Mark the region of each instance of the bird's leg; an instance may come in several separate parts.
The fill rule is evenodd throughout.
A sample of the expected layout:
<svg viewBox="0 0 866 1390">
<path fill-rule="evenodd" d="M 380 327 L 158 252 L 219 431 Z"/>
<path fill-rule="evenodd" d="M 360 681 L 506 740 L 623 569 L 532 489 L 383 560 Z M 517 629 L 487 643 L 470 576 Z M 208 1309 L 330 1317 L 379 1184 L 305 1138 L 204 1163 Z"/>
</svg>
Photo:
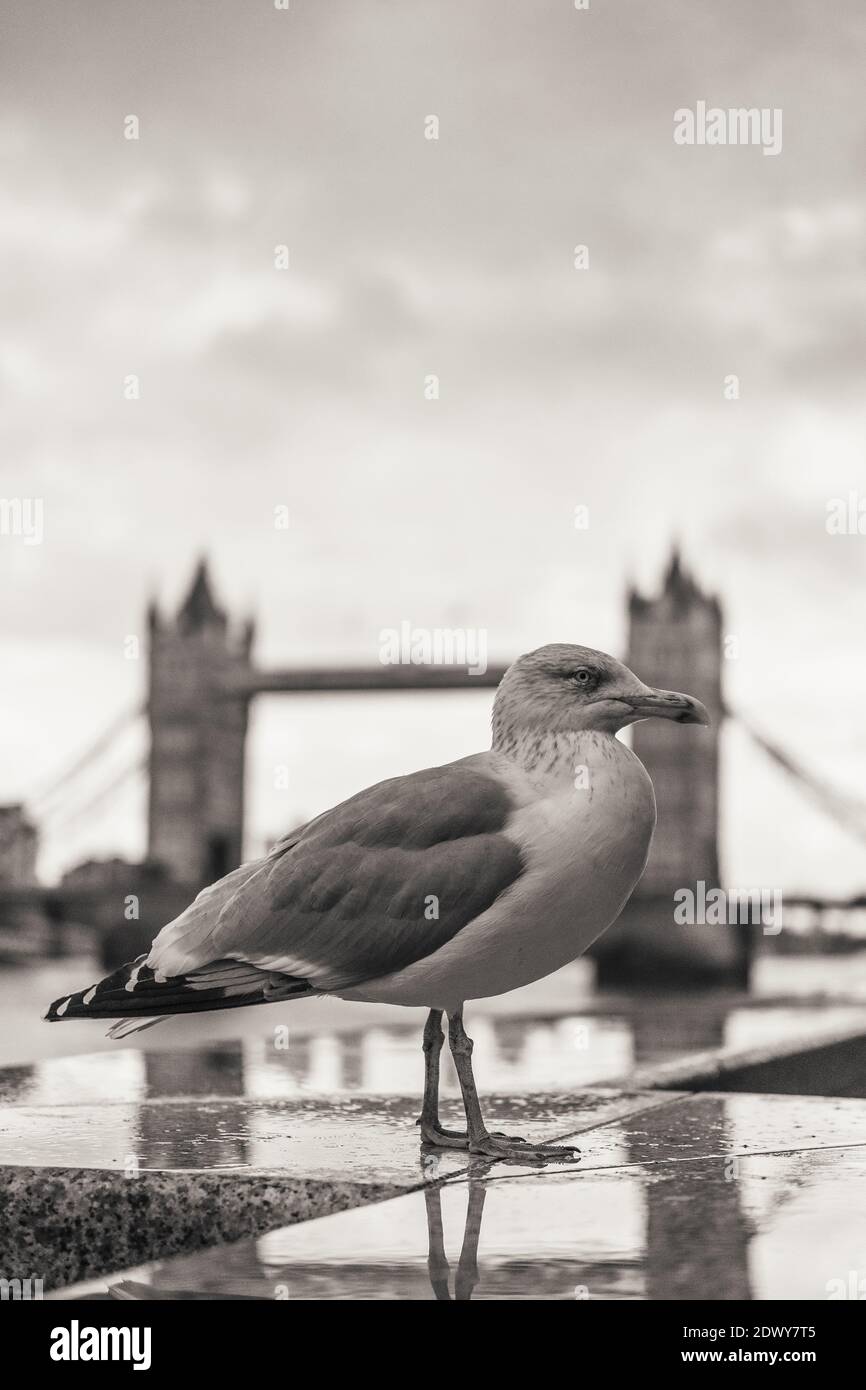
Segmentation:
<svg viewBox="0 0 866 1390">
<path fill-rule="evenodd" d="M 424 1190 L 428 1230 L 428 1273 L 432 1290 L 437 1301 L 450 1301 L 449 1280 L 450 1268 L 445 1250 L 441 1206 L 441 1190 L 437 1187 L 427 1185 Z"/>
<path fill-rule="evenodd" d="M 444 1042 L 444 1032 L 442 1026 L 443 1010 L 430 1009 L 425 1025 L 422 1043 L 425 1061 L 425 1082 L 421 1116 L 417 1122 L 421 1129 L 423 1142 L 434 1146 L 464 1149 L 468 1148 L 469 1140 L 467 1132 L 447 1129 L 441 1125 L 439 1118 L 438 1100 L 441 1050 Z"/>
<path fill-rule="evenodd" d="M 486 1190 L 486 1184 L 470 1177 L 468 1185 L 468 1204 L 463 1243 L 455 1283 L 455 1301 L 469 1301 L 479 1278 L 477 1256 Z"/>
<path fill-rule="evenodd" d="M 440 1056 L 444 1040 L 441 1010 L 430 1009 L 423 1033 L 423 1048 L 425 1063 L 425 1081 L 421 1115 L 417 1122 L 421 1129 L 423 1141 L 441 1147 L 468 1148 L 468 1137 L 466 1133 L 446 1129 L 440 1125 L 438 1105 Z"/>
<path fill-rule="evenodd" d="M 479 1278 L 477 1256 L 486 1189 L 483 1182 L 471 1177 L 468 1183 L 468 1202 L 463 1241 L 455 1283 L 454 1300 L 469 1301 Z M 445 1249 L 442 1217 L 441 1188 L 429 1184 L 424 1190 L 428 1232 L 428 1271 L 431 1287 L 437 1301 L 452 1301 L 449 1286 L 450 1268 Z"/>
<path fill-rule="evenodd" d="M 471 1060 L 473 1044 L 463 1028 L 462 1007 L 449 1014 L 449 1044 L 459 1079 L 467 1118 L 469 1146 L 470 1153 L 485 1155 L 494 1158 L 516 1158 L 523 1161 L 549 1158 L 572 1159 L 580 1151 L 572 1146 L 554 1146 L 546 1144 L 530 1144 L 518 1136 L 509 1136 L 488 1131 L 483 1119 L 474 1079 Z"/>
</svg>

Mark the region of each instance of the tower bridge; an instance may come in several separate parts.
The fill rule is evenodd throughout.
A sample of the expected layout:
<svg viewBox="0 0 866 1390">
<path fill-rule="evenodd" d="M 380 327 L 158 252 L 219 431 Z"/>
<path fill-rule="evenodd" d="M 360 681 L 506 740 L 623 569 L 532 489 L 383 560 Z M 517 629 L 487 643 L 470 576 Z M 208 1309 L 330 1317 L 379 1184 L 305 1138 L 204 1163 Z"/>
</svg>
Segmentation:
<svg viewBox="0 0 866 1390">
<path fill-rule="evenodd" d="M 366 668 L 261 670 L 253 664 L 253 626 L 233 627 L 215 598 L 205 562 L 200 563 L 187 596 L 173 618 L 149 611 L 150 667 L 148 710 L 150 729 L 148 842 L 150 858 L 168 866 L 174 879 L 196 888 L 221 876 L 240 863 L 243 843 L 245 745 L 250 701 L 260 692 L 396 691 L 496 687 L 507 667 L 490 666 L 482 676 L 463 667 L 401 664 Z M 658 597 L 650 598 L 633 591 L 629 598 L 630 635 L 627 662 L 650 684 L 688 690 L 702 700 L 714 720 L 711 730 L 674 727 L 660 720 L 636 725 L 633 745 L 654 778 L 659 808 L 659 824 L 647 871 L 617 936 L 613 953 L 604 945 L 598 951 L 602 975 L 647 974 L 646 943 L 664 899 L 661 920 L 667 933 L 673 889 L 699 878 L 712 885 L 718 884 L 718 739 L 723 710 L 721 682 L 721 608 L 716 598 L 705 595 L 674 554 Z M 724 941 L 711 934 L 678 941 L 672 955 L 689 972 L 727 973 L 744 979 L 748 963 L 744 939 L 734 931 Z"/>
<path fill-rule="evenodd" d="M 350 668 L 259 670 L 253 660 L 254 629 L 249 622 L 235 629 L 215 598 L 205 562 L 201 562 L 187 596 L 174 617 L 164 617 L 152 606 L 149 612 L 150 661 L 147 710 L 150 728 L 148 840 L 149 857 L 166 865 L 177 880 L 196 887 L 226 873 L 240 862 L 243 842 L 245 745 L 250 701 L 259 693 L 401 692 L 427 690 L 496 688 L 507 666 L 491 666 L 481 675 L 460 666 L 400 664 Z M 676 728 L 662 721 L 647 721 L 634 727 L 634 748 L 651 772 L 661 810 L 653 851 L 642 885 L 651 894 L 701 877 L 710 884 L 718 882 L 718 743 L 723 711 L 721 679 L 721 609 L 717 598 L 705 595 L 673 555 L 659 596 L 651 599 L 634 591 L 629 596 L 630 636 L 626 661 L 647 683 L 688 690 L 704 702 L 714 720 L 710 730 Z"/>
</svg>

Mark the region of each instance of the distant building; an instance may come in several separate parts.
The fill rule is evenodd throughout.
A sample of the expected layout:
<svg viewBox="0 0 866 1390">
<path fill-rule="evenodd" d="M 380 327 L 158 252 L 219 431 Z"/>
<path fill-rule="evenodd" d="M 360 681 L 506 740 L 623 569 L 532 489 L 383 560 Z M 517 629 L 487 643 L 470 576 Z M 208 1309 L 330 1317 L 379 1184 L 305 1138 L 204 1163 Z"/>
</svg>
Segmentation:
<svg viewBox="0 0 866 1390">
<path fill-rule="evenodd" d="M 63 875 L 58 892 L 50 895 L 67 919 L 83 923 L 96 930 L 104 965 L 112 968 L 148 950 L 152 939 L 164 924 L 172 920 L 188 905 L 192 894 L 188 885 L 174 881 L 163 866 L 152 862 L 135 863 L 116 856 L 105 860 L 87 860 L 73 867 Z"/>
<path fill-rule="evenodd" d="M 116 856 L 105 860 L 86 860 L 66 871 L 61 878 L 61 886 L 67 889 L 104 894 L 115 893 L 121 896 L 131 891 L 131 882 L 136 884 L 142 871 L 142 866 Z"/>
<path fill-rule="evenodd" d="M 38 831 L 27 817 L 24 807 L 20 804 L 0 806 L 0 884 L 4 887 L 26 887 L 36 884 L 36 863 L 38 848 Z"/>
</svg>

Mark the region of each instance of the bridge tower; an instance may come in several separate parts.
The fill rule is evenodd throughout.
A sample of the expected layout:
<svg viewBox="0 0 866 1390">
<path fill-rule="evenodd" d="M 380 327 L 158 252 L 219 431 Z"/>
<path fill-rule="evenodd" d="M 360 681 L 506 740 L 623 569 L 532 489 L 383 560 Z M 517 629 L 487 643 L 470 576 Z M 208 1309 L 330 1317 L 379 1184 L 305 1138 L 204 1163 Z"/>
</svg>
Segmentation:
<svg viewBox="0 0 866 1390">
<path fill-rule="evenodd" d="M 656 793 L 659 816 L 649 860 L 639 891 L 645 897 L 700 879 L 715 887 L 719 877 L 718 822 L 719 735 L 722 712 L 721 666 L 722 654 L 722 612 L 717 598 L 704 594 L 673 552 L 659 597 L 647 598 L 633 590 L 629 596 L 629 648 L 626 662 L 647 684 L 692 693 L 706 705 L 712 721 L 711 728 L 681 727 L 660 719 L 641 722 L 633 728 L 633 748 L 651 773 Z"/>
<path fill-rule="evenodd" d="M 677 550 L 673 550 L 659 595 L 650 598 L 632 589 L 629 598 L 629 644 L 626 662 L 647 684 L 694 694 L 706 705 L 712 721 L 711 728 L 685 727 L 653 719 L 633 726 L 633 747 L 653 778 L 658 810 L 657 826 L 645 873 L 619 923 L 608 933 L 598 954 L 601 983 L 637 985 L 719 984 L 746 985 L 748 976 L 748 929 L 724 925 L 679 925 L 674 922 L 675 891 L 703 882 L 708 890 L 720 884 L 718 843 L 719 737 L 723 714 L 722 677 L 722 612 L 718 599 L 704 592 L 685 568 Z"/>
<path fill-rule="evenodd" d="M 200 562 L 187 595 L 174 619 L 163 617 L 153 603 L 148 614 L 150 667 L 148 709 L 150 729 L 148 839 L 148 858 L 164 865 L 176 881 L 195 889 L 230 871 L 242 861 L 244 761 L 248 700 L 242 685 L 251 668 L 252 623 L 236 632 L 215 600 L 205 561 Z"/>
</svg>

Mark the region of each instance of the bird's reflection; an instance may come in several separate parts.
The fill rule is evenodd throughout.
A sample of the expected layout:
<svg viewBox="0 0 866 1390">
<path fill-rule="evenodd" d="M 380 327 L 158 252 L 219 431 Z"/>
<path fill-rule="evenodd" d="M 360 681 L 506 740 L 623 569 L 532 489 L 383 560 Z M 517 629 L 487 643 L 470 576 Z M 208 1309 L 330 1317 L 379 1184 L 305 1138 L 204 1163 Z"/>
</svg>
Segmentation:
<svg viewBox="0 0 866 1390">
<path fill-rule="evenodd" d="M 441 1198 L 441 1187 L 427 1187 L 424 1192 L 428 1231 L 428 1258 L 427 1265 L 431 1288 L 437 1301 L 469 1301 L 479 1278 L 477 1257 L 486 1191 L 485 1182 L 470 1177 L 468 1184 L 468 1204 L 463 1241 L 454 1286 L 453 1300 L 450 1291 L 450 1267 L 444 1244 Z"/>
<path fill-rule="evenodd" d="M 267 1277 L 268 1294 L 262 1292 L 265 1274 L 252 1241 L 222 1252 L 223 1264 L 228 1257 L 228 1280 L 225 1268 L 205 1284 L 201 1280 L 197 1256 L 177 1258 L 162 1268 L 155 1267 L 149 1283 L 133 1279 L 122 1280 L 109 1286 L 108 1295 L 114 1301 L 192 1300 L 273 1298 L 273 1289 L 291 1270 L 269 1270 Z M 424 1189 L 428 1235 L 428 1277 L 436 1301 L 469 1301 L 479 1280 L 478 1250 L 487 1185 L 480 1178 L 469 1178 L 468 1183 L 468 1202 L 463 1239 L 451 1299 L 451 1267 L 445 1250 L 441 1185 L 431 1185 Z M 185 1287 L 177 1279 L 185 1274 L 199 1277 L 199 1288 Z"/>
</svg>

